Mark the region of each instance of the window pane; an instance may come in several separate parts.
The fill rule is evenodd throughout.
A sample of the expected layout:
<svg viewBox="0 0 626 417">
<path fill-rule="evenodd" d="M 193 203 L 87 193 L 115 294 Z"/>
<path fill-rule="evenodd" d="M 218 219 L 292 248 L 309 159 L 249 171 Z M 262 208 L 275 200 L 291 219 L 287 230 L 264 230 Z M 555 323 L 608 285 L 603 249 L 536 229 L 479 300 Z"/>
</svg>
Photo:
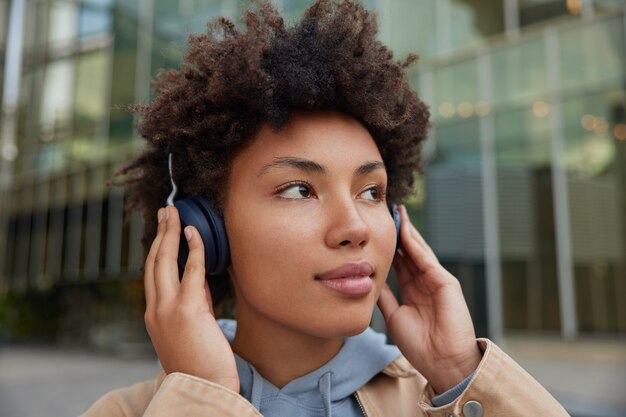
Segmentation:
<svg viewBox="0 0 626 417">
<path fill-rule="evenodd" d="M 102 5 L 96 4 L 81 4 L 78 20 L 78 37 L 84 37 L 107 33 L 111 30 L 112 19 L 110 6 L 106 4 L 105 0 Z"/>
<path fill-rule="evenodd" d="M 109 77 L 109 50 L 100 50 L 100 51 L 84 54 L 79 57 L 77 63 L 75 82 L 74 129 L 75 136 L 83 137 L 93 137 L 97 121 L 106 116 L 107 109 L 106 94 L 107 81 Z"/>
<path fill-rule="evenodd" d="M 476 113 L 476 105 L 479 99 L 477 80 L 477 66 L 475 58 L 456 63 L 437 69 L 434 74 L 434 89 L 433 87 L 434 99 L 432 106 L 433 116 L 439 120 L 459 118 L 464 119 L 474 116 Z"/>
<path fill-rule="evenodd" d="M 495 51 L 492 58 L 493 66 L 493 77 L 494 101 L 528 100 L 547 91 L 545 52 L 543 39 L 537 39 Z"/>
<path fill-rule="evenodd" d="M 579 88 L 587 84 L 618 80 L 622 79 L 624 72 L 624 44 L 623 21 L 619 18 L 606 19 L 562 32 L 559 36 L 560 52 L 560 66 L 561 88 Z"/>
<path fill-rule="evenodd" d="M 450 21 L 452 22 L 450 26 L 452 47 L 455 49 L 474 44 L 487 37 L 495 35 L 504 31 L 503 10 L 503 1 L 499 0 L 452 0 Z"/>
<path fill-rule="evenodd" d="M 388 42 L 393 49 L 397 59 L 401 59 L 411 52 L 415 52 L 423 56 L 435 55 L 437 49 L 436 2 L 428 0 L 412 0 L 414 1 L 380 2 L 374 7 L 380 14 L 380 28 L 384 43 Z"/>
<path fill-rule="evenodd" d="M 624 93 L 617 84 L 614 89 L 573 97 L 563 102 L 563 113 L 566 138 L 566 152 L 565 156 L 571 228 L 571 239 L 579 330 L 589 332 L 615 332 L 626 327 L 626 312 L 622 305 L 623 290 L 626 286 L 624 268 L 626 231 L 624 213 L 626 174 L 623 168 L 626 164 L 625 153 L 626 126 L 624 122 Z"/>
<path fill-rule="evenodd" d="M 61 59 L 63 60 L 53 61 L 46 66 L 44 78 L 42 100 L 40 115 L 40 121 L 42 129 L 55 130 L 69 123 L 72 111 L 72 99 L 74 83 L 74 61 L 71 59 Z"/>
<path fill-rule="evenodd" d="M 54 1 L 50 3 L 48 26 L 48 44 L 52 46 L 64 45 L 73 42 L 76 36 L 77 10 L 77 6 L 75 3 L 63 1 Z"/>
<path fill-rule="evenodd" d="M 504 327 L 508 329 L 558 330 L 558 308 L 559 302 L 557 288 L 555 232 L 552 204 L 552 176 L 550 162 L 550 144 L 551 132 L 548 117 L 537 116 L 530 104 L 494 113 L 496 145 L 496 159 L 500 249 L 503 293 Z"/>
</svg>

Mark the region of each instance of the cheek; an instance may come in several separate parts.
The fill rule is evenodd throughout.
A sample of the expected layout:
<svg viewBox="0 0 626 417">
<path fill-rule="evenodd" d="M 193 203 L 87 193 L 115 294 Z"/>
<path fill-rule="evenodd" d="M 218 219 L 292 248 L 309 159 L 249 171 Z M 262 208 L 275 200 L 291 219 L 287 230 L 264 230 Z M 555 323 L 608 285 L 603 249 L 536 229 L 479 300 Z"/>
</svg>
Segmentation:
<svg viewBox="0 0 626 417">
<path fill-rule="evenodd" d="M 229 234 L 233 271 L 242 291 L 250 288 L 254 291 L 288 292 L 290 283 L 296 284 L 294 279 L 288 279 L 298 273 L 311 270 L 312 265 L 308 265 L 308 259 L 303 255 L 320 249 L 315 247 L 314 242 L 319 241 L 318 232 L 315 226 L 298 220 L 298 218 L 276 215 L 276 213 L 265 213 L 256 211 L 256 215 L 238 217 L 240 221 L 235 224 L 230 225 Z"/>
<path fill-rule="evenodd" d="M 395 255 L 395 252 L 397 237 L 395 225 L 392 218 L 386 215 L 383 219 L 379 219 L 376 227 L 372 227 L 372 239 L 371 241 L 377 256 L 379 260 L 390 267 Z"/>
</svg>

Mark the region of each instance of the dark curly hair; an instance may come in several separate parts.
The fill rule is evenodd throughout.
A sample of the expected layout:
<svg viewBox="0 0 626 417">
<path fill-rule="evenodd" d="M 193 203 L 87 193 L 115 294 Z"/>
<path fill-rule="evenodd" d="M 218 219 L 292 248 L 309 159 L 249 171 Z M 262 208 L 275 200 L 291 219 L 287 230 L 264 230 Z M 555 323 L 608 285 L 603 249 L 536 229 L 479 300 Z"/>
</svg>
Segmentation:
<svg viewBox="0 0 626 417">
<path fill-rule="evenodd" d="M 266 123 L 279 130 L 294 111 L 333 110 L 352 116 L 366 127 L 374 139 L 382 156 L 389 178 L 388 201 L 398 201 L 411 193 L 415 174 L 421 172 L 420 149 L 428 128 L 429 110 L 409 85 L 405 69 L 418 58 L 412 53 L 402 62 L 393 61 L 393 52 L 375 38 L 378 29 L 375 15 L 353 1 L 316 0 L 305 12 L 300 21 L 288 28 L 276 8 L 267 2 L 259 2 L 243 16 L 246 31 L 239 31 L 233 22 L 223 17 L 209 23 L 207 33 L 191 36 L 181 69 L 161 70 L 154 79 L 155 97 L 152 102 L 131 107 L 140 115 L 136 130 L 148 143 L 147 149 L 115 173 L 112 183 L 129 186 L 130 191 L 125 210 L 140 209 L 146 226 L 142 244 L 147 251 L 156 234 L 156 211 L 162 206 L 170 190 L 165 149 L 169 145 L 174 156 L 173 175 L 180 190 L 178 196 L 202 195 L 221 212 L 227 186 L 231 161 L 255 136 L 262 124 Z M 210 279 L 210 284 L 215 306 L 233 297 L 229 279 Z"/>
</svg>

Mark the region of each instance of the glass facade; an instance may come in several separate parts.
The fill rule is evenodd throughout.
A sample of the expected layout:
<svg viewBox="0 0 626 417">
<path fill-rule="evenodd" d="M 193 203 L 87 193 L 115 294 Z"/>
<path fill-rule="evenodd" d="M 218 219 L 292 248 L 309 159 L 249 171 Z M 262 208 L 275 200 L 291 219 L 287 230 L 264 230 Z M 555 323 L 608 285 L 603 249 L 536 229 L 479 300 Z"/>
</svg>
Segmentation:
<svg viewBox="0 0 626 417">
<path fill-rule="evenodd" d="M 462 56 L 422 65 L 419 78 L 428 77 L 435 125 L 433 139 L 436 149 L 426 177 L 424 230 L 435 250 L 466 286 L 466 294 L 475 294 L 476 280 L 489 280 L 474 271 L 482 269 L 487 257 L 488 240 L 497 245 L 501 286 L 503 326 L 505 330 L 542 331 L 562 331 L 568 335 L 579 333 L 624 333 L 626 317 L 620 300 L 626 295 L 624 261 L 624 201 L 624 154 L 625 140 L 623 79 L 624 75 L 624 15 L 618 11 L 575 21 L 569 20 L 530 31 L 515 42 L 495 41 L 484 48 L 476 48 Z M 485 222 L 497 222 L 497 234 L 488 236 Z"/>
<path fill-rule="evenodd" d="M 506 332 L 555 332 L 564 336 L 626 334 L 626 192 L 626 118 L 624 84 L 626 57 L 625 1 L 423 0 L 401 1 L 365 0 L 361 3 L 380 14 L 380 38 L 392 47 L 398 60 L 415 51 L 421 58 L 410 72 L 411 82 L 432 110 L 433 130 L 423 152 L 429 166 L 409 204 L 418 225 L 446 268 L 460 279 L 479 334 L 496 338 Z M 2 89 L 2 129 L 0 170 L 12 179 L 3 183 L 0 217 L 0 293 L 43 291 L 70 286 L 93 288 L 115 282 L 133 286 L 135 296 L 144 256 L 139 242 L 144 228 L 137 216 L 123 223 L 124 191 L 104 185 L 113 171 L 135 151 L 140 143 L 133 132 L 134 118 L 126 106 L 150 99 L 149 80 L 160 68 L 179 66 L 188 34 L 205 31 L 207 21 L 222 14 L 238 20 L 248 3 L 235 0 L 15 0 L 0 2 L 0 38 Z M 309 0 L 277 0 L 288 21 L 299 17 Z M 4 89 L 11 66 L 19 68 L 18 96 L 14 105 Z M 11 60 L 6 45 L 19 38 L 23 44 L 20 61 Z M 20 3 L 24 8 L 17 30 L 8 16 Z M 142 321 L 141 310 L 133 320 Z"/>
</svg>

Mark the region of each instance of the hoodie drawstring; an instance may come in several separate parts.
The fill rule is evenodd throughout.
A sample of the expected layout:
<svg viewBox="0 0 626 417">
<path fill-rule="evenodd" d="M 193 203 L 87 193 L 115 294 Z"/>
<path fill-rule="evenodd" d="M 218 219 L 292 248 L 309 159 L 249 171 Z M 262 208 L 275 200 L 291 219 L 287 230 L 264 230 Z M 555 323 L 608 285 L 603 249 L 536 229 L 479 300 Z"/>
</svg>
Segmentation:
<svg viewBox="0 0 626 417">
<path fill-rule="evenodd" d="M 318 381 L 318 389 L 324 408 L 324 417 L 332 417 L 331 398 L 331 393 L 332 371 L 328 371 L 321 376 Z M 253 366 L 250 366 L 252 373 L 252 386 L 250 398 L 250 402 L 256 409 L 260 411 L 263 389 L 263 379 Z"/>
<path fill-rule="evenodd" d="M 318 386 L 319 392 L 323 402 L 325 413 L 325 417 L 332 417 L 331 400 L 331 380 L 332 372 L 330 371 L 324 374 L 320 377 Z"/>
</svg>

